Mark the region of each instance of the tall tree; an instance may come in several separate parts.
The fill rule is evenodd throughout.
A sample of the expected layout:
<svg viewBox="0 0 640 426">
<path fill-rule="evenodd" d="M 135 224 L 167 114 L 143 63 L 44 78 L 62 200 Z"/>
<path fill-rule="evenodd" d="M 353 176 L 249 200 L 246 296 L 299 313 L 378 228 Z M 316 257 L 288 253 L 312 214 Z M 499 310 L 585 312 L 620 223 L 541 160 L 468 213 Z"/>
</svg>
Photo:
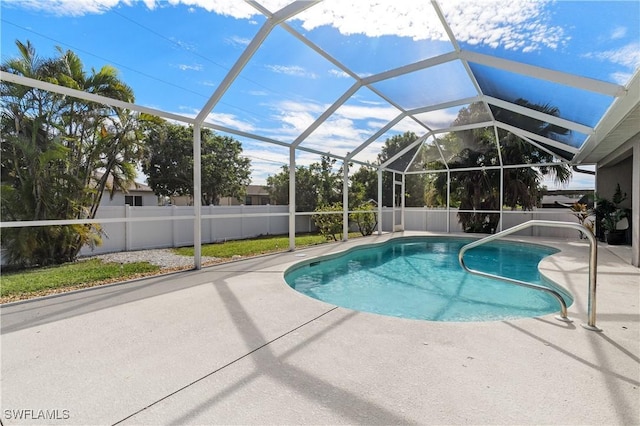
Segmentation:
<svg viewBox="0 0 640 426">
<path fill-rule="evenodd" d="M 547 175 L 552 176 L 559 182 L 565 182 L 572 176 L 568 166 L 560 163 L 535 169 L 530 167 L 495 170 L 486 170 L 481 167 L 500 165 L 498 149 L 493 128 L 480 128 L 448 134 L 438 140 L 451 170 L 451 194 L 452 205 L 456 205 L 462 210 L 493 210 L 497 213 L 477 212 L 459 212 L 458 217 L 465 232 L 476 232 L 491 233 L 495 231 L 499 220 L 500 200 L 500 173 L 504 174 L 504 205 L 513 209 L 519 207 L 528 211 L 535 206 L 543 176 Z M 503 164 L 509 165 L 550 163 L 554 161 L 554 155 L 541 149 L 509 132 L 499 130 L 499 142 Z M 568 134 L 566 129 L 544 123 L 526 116 L 506 110 L 496 109 L 493 114 L 497 119 L 546 137 Z M 475 118 L 485 110 L 481 103 L 476 103 L 460 110 L 454 126 L 478 122 Z M 515 103 L 554 116 L 559 114 L 558 109 L 550 106 L 533 104 L 525 100 L 519 99 Z M 446 174 L 439 174 L 433 182 L 441 199 L 446 198 L 447 178 Z M 469 171 L 454 171 L 458 168 L 479 168 Z"/>
<path fill-rule="evenodd" d="M 417 135 L 412 132 L 406 132 L 399 135 L 395 135 L 386 140 L 377 158 L 377 163 L 381 165 L 406 148 L 418 139 Z M 415 174 L 405 176 L 405 200 L 406 206 L 410 207 L 423 206 L 425 201 L 425 190 L 426 178 L 422 175 Z M 368 194 L 374 193 L 373 199 L 377 201 L 377 171 L 364 171 L 355 178 L 367 189 Z M 383 189 L 382 200 L 384 206 L 393 206 L 393 174 L 390 172 L 384 172 L 382 178 L 382 185 Z M 389 167 L 399 172 L 403 172 L 415 155 L 419 155 L 419 145 L 400 157 L 390 164 Z M 401 194 L 396 193 L 397 202 Z"/>
<path fill-rule="evenodd" d="M 343 178 L 341 169 L 335 170 L 336 160 L 326 156 L 322 156 L 320 162 L 315 162 L 308 166 L 296 166 L 296 211 L 314 211 L 319 206 L 325 206 L 342 201 Z M 284 205 L 289 203 L 289 167 L 283 165 L 280 172 L 267 178 L 267 189 L 271 198 L 275 203 Z"/>
<path fill-rule="evenodd" d="M 376 169 L 369 167 L 361 166 L 357 171 L 350 175 L 351 184 L 349 198 L 350 208 L 360 205 L 371 200 L 378 202 L 378 174 Z"/>
<path fill-rule="evenodd" d="M 148 184 L 157 195 L 164 196 L 187 195 L 193 197 L 193 128 L 161 121 L 150 128 L 145 137 L 146 148 L 142 165 L 143 172 L 148 176 Z M 203 205 L 218 204 L 221 197 L 235 197 L 239 200 L 243 199 L 246 193 L 246 187 L 250 182 L 250 160 L 242 155 L 242 147 L 240 142 L 232 138 L 218 135 L 208 129 L 203 129 L 201 133 L 201 188 Z"/>
<path fill-rule="evenodd" d="M 1 102 L 2 204 L 0 211 L 3 220 L 86 219 L 94 218 L 104 190 L 126 189 L 135 176 L 134 164 L 140 152 L 138 119 L 125 110 L 2 81 L 0 85 Z M 31 42 L 16 41 L 20 55 L 1 64 L 3 71 L 129 102 L 134 100 L 133 91 L 119 79 L 117 71 L 108 65 L 87 74 L 80 59 L 75 53 L 58 48 L 58 56 L 51 58 L 40 58 Z M 2 243 L 8 252 L 8 258 L 11 263 L 24 266 L 53 264 L 74 260 L 83 245 L 100 243 L 99 227 L 91 225 L 27 227 L 4 230 L 2 234 Z"/>
</svg>

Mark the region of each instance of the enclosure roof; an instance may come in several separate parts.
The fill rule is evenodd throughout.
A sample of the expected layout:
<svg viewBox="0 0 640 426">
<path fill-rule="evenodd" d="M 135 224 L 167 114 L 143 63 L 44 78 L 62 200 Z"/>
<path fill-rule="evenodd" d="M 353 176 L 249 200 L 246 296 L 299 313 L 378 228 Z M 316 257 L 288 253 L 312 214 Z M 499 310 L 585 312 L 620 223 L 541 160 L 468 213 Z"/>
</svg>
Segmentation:
<svg viewBox="0 0 640 426">
<path fill-rule="evenodd" d="M 640 88 L 640 1 L 391 1 L 363 2 L 327 1 L 171 2 L 93 2 L 88 5 L 60 0 L 49 2 L 2 2 L 2 34 L 3 60 L 15 39 L 32 41 L 38 47 L 54 44 L 76 51 L 87 64 L 98 67 L 108 61 L 121 71 L 123 79 L 133 87 L 138 101 L 132 108 L 191 123 L 198 122 L 241 140 L 256 169 L 272 170 L 285 162 L 290 146 L 301 153 L 326 154 L 357 163 L 373 163 L 387 138 L 412 130 L 421 139 L 383 166 L 401 171 L 418 171 L 426 168 L 453 168 L 451 160 L 469 145 L 443 146 L 442 136 L 474 128 L 487 128 L 499 136 L 509 132 L 554 155 L 557 160 L 578 164 L 598 162 L 638 132 Z M 510 165 L 496 145 L 485 152 L 499 166 Z M 431 166 L 413 162 L 421 151 Z M 32 84 L 28 80 L 2 74 L 2 78 Z M 46 17 L 51 25 L 36 25 Z"/>
</svg>

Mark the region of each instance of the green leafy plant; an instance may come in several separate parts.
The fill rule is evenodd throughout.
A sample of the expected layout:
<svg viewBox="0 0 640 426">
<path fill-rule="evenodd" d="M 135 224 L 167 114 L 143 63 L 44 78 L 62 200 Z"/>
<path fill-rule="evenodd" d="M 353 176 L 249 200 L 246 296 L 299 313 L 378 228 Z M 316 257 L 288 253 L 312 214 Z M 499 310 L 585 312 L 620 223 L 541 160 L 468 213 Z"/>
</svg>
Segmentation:
<svg viewBox="0 0 640 426">
<path fill-rule="evenodd" d="M 375 212 L 375 208 L 372 204 L 368 203 L 364 203 L 356 207 L 357 212 L 349 214 L 349 219 L 356 223 L 360 232 L 363 236 L 367 236 L 372 234 L 376 227 L 378 223 L 377 219 L 377 215 Z"/>
<path fill-rule="evenodd" d="M 596 217 L 596 221 L 602 228 L 603 232 L 599 232 L 598 236 L 602 239 L 606 239 L 611 244 L 620 244 L 624 236 L 624 230 L 618 230 L 618 223 L 624 218 L 628 216 L 628 211 L 619 205 L 627 199 L 627 194 L 622 192 L 618 182 L 613 197 L 609 200 L 596 195 L 596 206 L 595 210 Z"/>
<path fill-rule="evenodd" d="M 588 205 L 576 202 L 570 208 L 574 216 L 578 219 L 579 223 L 589 230 L 593 235 L 595 226 L 593 221 L 589 218 L 593 215 L 593 211 L 586 206 Z M 582 239 L 582 233 L 581 236 Z"/>
<path fill-rule="evenodd" d="M 334 203 L 330 205 L 322 205 L 315 209 L 316 214 L 313 215 L 312 218 L 318 228 L 318 231 L 329 240 L 330 239 L 337 241 L 341 238 L 343 228 L 342 203 Z"/>
<path fill-rule="evenodd" d="M 125 191 L 133 182 L 136 175 L 135 166 L 144 149 L 141 140 L 144 128 L 142 116 L 127 110 L 53 93 L 3 80 L 0 84 L 0 100 L 2 107 L 0 118 L 0 185 L 0 218 L 4 221 L 18 221 L 94 219 L 104 194 L 111 196 L 119 189 Z M 77 54 L 58 48 L 54 57 L 42 58 L 31 43 L 15 41 L 20 55 L 2 62 L 2 70 L 8 74 L 15 74 L 127 102 L 133 102 L 135 97 L 132 89 L 121 80 L 116 69 L 109 65 L 87 70 Z M 82 247 L 98 245 L 102 239 L 99 225 L 78 225 L 3 228 L 0 238 L 7 262 L 16 268 L 60 264 L 75 260 Z"/>
<path fill-rule="evenodd" d="M 618 183 L 612 199 L 608 200 L 603 198 L 598 198 L 598 205 L 596 209 L 599 214 L 603 228 L 608 231 L 615 231 L 618 223 L 622 218 L 626 217 L 626 211 L 618 206 L 627 199 L 627 194 L 622 192 L 619 183 Z"/>
</svg>

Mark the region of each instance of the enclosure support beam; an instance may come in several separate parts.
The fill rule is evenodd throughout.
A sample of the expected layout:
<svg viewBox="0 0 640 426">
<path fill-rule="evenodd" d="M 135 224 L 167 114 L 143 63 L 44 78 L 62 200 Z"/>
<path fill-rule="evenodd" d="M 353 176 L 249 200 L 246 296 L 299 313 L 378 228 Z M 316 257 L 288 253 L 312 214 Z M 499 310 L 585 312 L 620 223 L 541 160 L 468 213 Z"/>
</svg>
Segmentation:
<svg viewBox="0 0 640 426">
<path fill-rule="evenodd" d="M 504 228 L 503 220 L 504 220 L 503 208 L 504 202 L 504 173 L 505 173 L 504 169 L 500 169 L 500 186 L 499 207 L 500 211 L 499 216 L 499 223 L 497 232 L 498 231 L 502 231 Z"/>
<path fill-rule="evenodd" d="M 406 177 L 404 173 L 402 173 L 401 176 L 402 177 L 401 182 L 401 228 L 404 233 L 405 227 L 405 221 L 406 193 Z"/>
<path fill-rule="evenodd" d="M 296 210 L 296 192 L 295 177 L 296 159 L 295 161 L 296 151 L 295 147 L 290 147 L 289 170 L 289 251 L 295 251 L 296 218 L 295 214 Z"/>
<path fill-rule="evenodd" d="M 382 179 L 382 172 L 383 174 L 382 168 L 378 168 L 378 174 L 377 172 L 378 178 L 378 214 L 378 235 L 382 235 L 382 210 L 383 204 L 382 206 L 383 199 L 382 194 L 383 190 Z"/>
<path fill-rule="evenodd" d="M 303 1 L 299 1 L 290 4 L 277 12 L 267 20 L 244 50 L 238 59 L 218 86 L 196 117 L 196 122 L 202 123 L 206 117 L 214 108 L 236 79 L 271 32 L 275 26 L 293 16 L 314 5 L 316 2 Z"/>
<path fill-rule="evenodd" d="M 396 172 L 392 170 L 392 232 L 395 233 L 396 229 L 396 207 L 397 209 L 396 200 Z"/>
<path fill-rule="evenodd" d="M 632 201 L 632 217 L 630 218 L 632 226 L 632 257 L 631 262 L 633 266 L 640 267 L 640 140 L 637 140 L 633 147 L 632 156 Z"/>
<path fill-rule="evenodd" d="M 345 161 L 343 164 L 343 241 L 347 241 L 349 232 L 349 204 L 348 187 L 349 171 L 348 162 Z"/>
<path fill-rule="evenodd" d="M 447 199 L 446 203 L 447 219 L 447 226 L 446 224 L 447 229 L 447 233 L 451 233 L 450 226 L 450 221 L 451 211 L 450 206 L 451 198 L 450 193 L 451 195 L 451 173 L 449 169 L 447 171 Z"/>
<path fill-rule="evenodd" d="M 200 124 L 196 122 L 193 127 L 193 137 L 194 141 L 193 146 L 193 161 L 194 165 L 193 180 L 194 190 L 193 194 L 194 218 L 194 230 L 193 234 L 194 242 L 194 268 L 198 270 L 202 268 L 201 253 L 201 232 L 202 228 L 201 217 L 201 141 L 201 128 Z"/>
</svg>

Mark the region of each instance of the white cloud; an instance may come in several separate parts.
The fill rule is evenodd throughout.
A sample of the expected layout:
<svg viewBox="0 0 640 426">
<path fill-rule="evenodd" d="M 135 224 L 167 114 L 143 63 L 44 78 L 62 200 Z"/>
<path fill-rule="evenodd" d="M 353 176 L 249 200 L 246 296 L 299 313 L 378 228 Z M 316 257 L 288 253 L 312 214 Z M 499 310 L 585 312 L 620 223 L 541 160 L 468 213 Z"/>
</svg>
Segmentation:
<svg viewBox="0 0 640 426">
<path fill-rule="evenodd" d="M 271 146 L 264 146 L 266 145 L 259 142 L 244 141 L 243 146 L 243 155 L 244 155 L 252 159 L 252 162 L 258 162 L 271 164 L 278 168 L 288 164 L 289 160 L 289 151 L 287 147 Z"/>
<path fill-rule="evenodd" d="M 188 51 L 196 51 L 196 49 L 195 45 L 179 40 L 174 37 L 171 37 L 170 40 L 174 43 L 181 49 Z"/>
<path fill-rule="evenodd" d="M 88 14 L 98 14 L 103 13 L 121 4 L 128 6 L 133 4 L 135 0 L 3 0 L 3 4 L 11 4 L 38 11 L 63 16 L 80 16 Z M 223 15 L 241 19 L 247 19 L 258 14 L 257 10 L 252 7 L 243 1 L 215 0 L 143 0 L 143 2 L 150 10 L 168 5 L 172 5 L 183 4 L 190 7 L 189 12 L 196 8 L 200 8 Z"/>
<path fill-rule="evenodd" d="M 306 129 L 314 122 L 316 117 L 327 108 L 327 105 L 323 105 L 311 103 L 306 103 L 291 101 L 285 101 L 269 106 L 276 111 L 273 117 L 274 121 L 283 124 L 274 130 L 274 132 L 283 136 L 281 140 L 285 140 L 296 137 Z M 276 139 L 280 139 L 278 136 Z"/>
<path fill-rule="evenodd" d="M 203 67 L 202 65 L 198 64 L 191 65 L 183 64 L 177 64 L 176 67 L 183 71 L 202 71 Z"/>
<path fill-rule="evenodd" d="M 584 55 L 585 57 L 598 59 L 603 61 L 607 61 L 627 67 L 632 70 L 640 66 L 640 42 L 633 42 L 618 49 L 598 52 L 594 52 Z"/>
<path fill-rule="evenodd" d="M 388 104 L 371 102 L 371 107 L 362 101 L 360 105 L 343 105 L 330 117 L 317 128 L 302 145 L 325 150 L 337 155 L 342 155 L 352 151 L 382 127 L 398 116 L 400 111 Z M 293 140 L 309 127 L 327 106 L 308 103 L 287 102 L 276 105 L 278 109 L 277 120 L 287 125 L 276 130 L 274 138 L 283 140 L 284 135 Z M 427 132 L 425 128 L 411 119 L 405 118 L 394 126 L 393 131 L 397 133 L 403 133 L 409 131 L 422 135 Z M 431 113 L 441 123 L 454 121 L 456 116 L 444 111 Z M 371 159 L 375 159 L 376 152 Z"/>
<path fill-rule="evenodd" d="M 11 4 L 30 9 L 62 16 L 80 16 L 88 14 L 98 14 L 103 13 L 119 5 L 131 6 L 136 0 L 2 0 L 4 4 Z M 247 19 L 260 14 L 255 8 L 243 1 L 217 0 L 142 0 L 146 7 L 151 10 L 169 5 L 174 6 L 181 4 L 188 6 L 188 11 L 192 13 L 199 8 L 222 15 L 240 19 Z M 272 12 L 275 12 L 288 4 L 290 0 L 267 0 L 259 2 Z M 253 19 L 250 23 L 257 23 Z"/>
<path fill-rule="evenodd" d="M 504 0 L 483 1 L 447 0 L 439 3 L 458 41 L 516 50 L 533 51 L 545 47 L 556 49 L 569 40 L 562 27 L 550 25 L 550 15 L 544 10 L 550 1 Z M 432 40 L 447 41 L 448 37 L 431 4 L 427 2 L 384 0 L 368 3 L 352 0 L 326 0 L 309 8 L 294 18 L 302 22 L 303 28 L 309 31 L 322 26 L 332 26 L 344 35 L 361 34 L 371 37 L 391 35 L 411 38 L 415 40 Z M 12 4 L 53 14 L 77 16 L 94 13 L 102 13 L 119 5 L 132 5 L 133 0 L 2 0 L 6 4 Z M 252 17 L 259 15 L 258 11 L 243 1 L 214 0 L 143 0 L 148 9 L 180 4 L 239 19 L 248 19 L 253 22 Z M 287 4 L 288 0 L 268 0 L 260 2 L 269 10 L 275 12 Z M 612 38 L 622 37 L 626 30 L 619 26 L 612 33 Z M 233 42 L 244 43 L 244 38 L 232 39 Z"/>
<path fill-rule="evenodd" d="M 373 164 L 376 164 L 378 155 L 380 153 L 384 144 L 385 139 L 381 139 L 373 142 L 364 149 L 354 157 L 356 160 Z"/>
<path fill-rule="evenodd" d="M 375 102 L 371 105 L 363 105 L 351 104 L 342 106 L 315 130 L 302 142 L 301 146 L 311 148 L 341 156 L 353 151 L 377 131 L 398 115 L 400 111 L 389 105 Z M 329 105 L 289 101 L 270 106 L 276 110 L 274 119 L 282 125 L 278 128 L 260 129 L 263 133 L 268 133 L 272 138 L 285 141 L 293 141 L 313 123 L 316 119 Z M 404 119 L 392 129 L 397 133 L 412 131 L 422 136 L 427 130 L 412 120 Z M 379 150 L 377 146 L 373 151 L 368 150 L 357 157 L 362 161 L 374 161 Z"/>
<path fill-rule="evenodd" d="M 546 47 L 555 49 L 567 41 L 563 28 L 549 25 L 549 16 L 544 12 L 548 1 L 507 0 L 477 1 L 447 0 L 439 3 L 458 41 L 470 43 L 487 45 L 494 48 L 501 46 L 507 49 L 531 51 Z M 432 40 L 447 41 L 448 37 L 432 6 L 427 2 L 383 0 L 368 4 L 365 12 L 361 1 L 326 0 L 295 17 L 302 21 L 303 28 L 310 31 L 321 26 L 332 26 L 344 35 L 361 34 L 371 37 L 391 35 L 409 37 L 415 40 Z"/>
<path fill-rule="evenodd" d="M 120 3 L 130 5 L 131 1 L 111 0 L 50 0 L 46 1 L 38 0 L 3 0 L 3 6 L 18 6 L 24 8 L 31 9 L 40 12 L 44 12 L 60 16 L 81 16 L 87 14 L 98 14 L 103 13 L 116 6 Z M 148 1 L 145 1 L 146 6 L 151 8 Z"/>
<path fill-rule="evenodd" d="M 627 84 L 632 76 L 634 70 L 640 67 L 640 42 L 633 42 L 618 49 L 598 52 L 592 52 L 581 56 L 588 58 L 595 59 L 608 62 L 625 67 L 627 70 L 618 70 L 610 75 L 612 81 L 622 85 Z"/>
<path fill-rule="evenodd" d="M 271 106 L 275 111 L 274 121 L 280 123 L 279 127 L 261 130 L 275 139 L 289 142 L 294 140 L 309 127 L 328 106 L 319 104 L 289 101 L 285 101 Z M 343 116 L 334 115 L 317 128 L 302 145 L 310 146 L 308 142 L 312 141 L 316 144 L 324 144 L 325 149 L 335 154 L 345 153 L 337 152 L 337 148 L 344 145 L 341 141 L 346 138 L 351 138 L 359 137 L 360 131 L 356 129 L 352 120 Z"/>
<path fill-rule="evenodd" d="M 622 85 L 626 85 L 629 81 L 631 78 L 633 74 L 631 73 L 621 72 L 617 72 L 610 75 L 611 79 L 616 83 Z"/>
<path fill-rule="evenodd" d="M 441 110 L 433 111 L 426 113 L 417 115 L 417 118 L 434 130 L 450 127 L 457 117 L 458 116 L 458 112 L 451 109 L 445 109 Z"/>
<path fill-rule="evenodd" d="M 295 17 L 303 21 L 303 27 L 308 30 L 327 25 L 337 28 L 344 35 L 363 34 L 373 38 L 386 35 L 396 35 L 410 37 L 416 39 L 435 38 L 440 39 L 446 36 L 439 23 L 431 5 L 426 2 L 400 1 L 384 0 L 366 4 L 366 14 L 363 10 L 363 3 L 357 1 L 327 0 L 311 8 Z"/>
<path fill-rule="evenodd" d="M 338 155 L 345 155 L 355 149 L 379 129 L 400 113 L 395 108 L 379 103 L 373 103 L 369 106 L 364 105 L 346 105 L 340 108 L 302 143 L 301 147 L 306 147 Z M 254 124 L 244 121 L 238 116 L 232 114 L 212 113 L 207 117 L 207 121 L 227 127 L 254 134 L 258 134 L 285 142 L 291 142 L 310 126 L 329 105 L 306 102 L 284 101 L 279 103 L 265 106 L 274 109 L 273 119 L 280 126 L 257 128 Z M 263 143 L 242 138 L 243 154 L 252 160 L 252 183 L 257 184 L 266 184 L 266 177 L 281 172 L 281 166 L 288 163 L 288 148 Z M 405 118 L 392 129 L 356 157 L 360 161 L 375 162 L 385 139 L 391 135 L 411 131 L 419 135 L 425 134 L 426 130 L 412 120 Z M 296 164 L 306 166 L 320 160 L 318 155 L 298 150 L 296 154 Z M 192 108 L 181 108 L 181 114 L 194 118 L 197 112 Z"/>
<path fill-rule="evenodd" d="M 249 133 L 255 133 L 256 128 L 252 123 L 242 120 L 233 114 L 225 113 L 218 113 L 212 112 L 206 117 L 205 121 L 222 126 L 230 128 Z M 198 114 L 199 110 L 195 108 L 187 106 L 178 107 L 179 112 L 175 112 L 176 114 L 191 118 L 195 118 Z"/>
<path fill-rule="evenodd" d="M 253 133 L 255 130 L 255 126 L 249 122 L 239 119 L 236 115 L 225 113 L 219 113 L 211 112 L 207 117 L 206 121 L 208 121 L 221 126 L 227 127 L 249 133 Z"/>
<path fill-rule="evenodd" d="M 330 69 L 328 72 L 330 76 L 340 78 L 350 78 L 350 75 L 343 71 L 336 69 Z"/>
<path fill-rule="evenodd" d="M 272 65 L 267 65 L 265 67 L 274 72 L 293 76 L 309 78 L 314 79 L 318 78 L 317 74 L 312 72 L 308 71 L 302 67 L 298 66 Z"/>
<path fill-rule="evenodd" d="M 273 146 L 266 147 L 263 143 L 251 141 L 242 141 L 243 155 L 251 160 L 251 174 L 252 184 L 262 185 L 266 185 L 267 177 L 282 172 L 282 166 L 288 164 L 289 158 L 288 149 L 283 147 Z"/>
<path fill-rule="evenodd" d="M 268 96 L 269 93 L 267 91 L 261 90 L 252 90 L 248 92 L 247 93 L 253 96 Z"/>
<path fill-rule="evenodd" d="M 370 106 L 344 105 L 338 109 L 337 113 L 347 118 L 356 120 L 367 119 L 378 119 L 384 121 L 385 123 L 390 121 L 396 117 L 401 112 L 393 106 L 382 104 L 384 105 Z"/>
<path fill-rule="evenodd" d="M 231 36 L 226 39 L 225 42 L 230 45 L 237 47 L 246 47 L 251 41 L 251 39 L 238 36 Z"/>
<path fill-rule="evenodd" d="M 182 4 L 190 6 L 202 8 L 209 12 L 214 12 L 218 14 L 243 19 L 247 19 L 257 14 L 257 10 L 244 2 L 239 1 L 217 0 L 169 0 L 168 3 L 172 5 Z M 153 5 L 162 5 L 167 2 L 164 0 L 155 0 Z M 147 0 L 147 2 L 151 2 L 151 0 Z"/>
<path fill-rule="evenodd" d="M 494 48 L 500 46 L 509 50 L 535 51 L 543 47 L 557 49 L 569 39 L 562 28 L 550 25 L 549 17 L 545 11 L 548 1 L 497 0 L 492 2 L 484 1 L 469 2 L 463 1 L 451 1 L 441 2 L 442 9 L 451 28 L 458 41 L 487 45 Z"/>
<path fill-rule="evenodd" d="M 614 29 L 611 34 L 611 39 L 614 40 L 620 39 L 625 37 L 627 33 L 627 28 L 625 27 L 619 26 Z"/>
<path fill-rule="evenodd" d="M 406 118 L 401 121 L 395 126 L 394 126 L 393 130 L 401 133 L 408 132 L 412 132 L 419 136 L 419 137 L 427 133 L 427 129 L 422 126 L 410 118 Z"/>
</svg>

